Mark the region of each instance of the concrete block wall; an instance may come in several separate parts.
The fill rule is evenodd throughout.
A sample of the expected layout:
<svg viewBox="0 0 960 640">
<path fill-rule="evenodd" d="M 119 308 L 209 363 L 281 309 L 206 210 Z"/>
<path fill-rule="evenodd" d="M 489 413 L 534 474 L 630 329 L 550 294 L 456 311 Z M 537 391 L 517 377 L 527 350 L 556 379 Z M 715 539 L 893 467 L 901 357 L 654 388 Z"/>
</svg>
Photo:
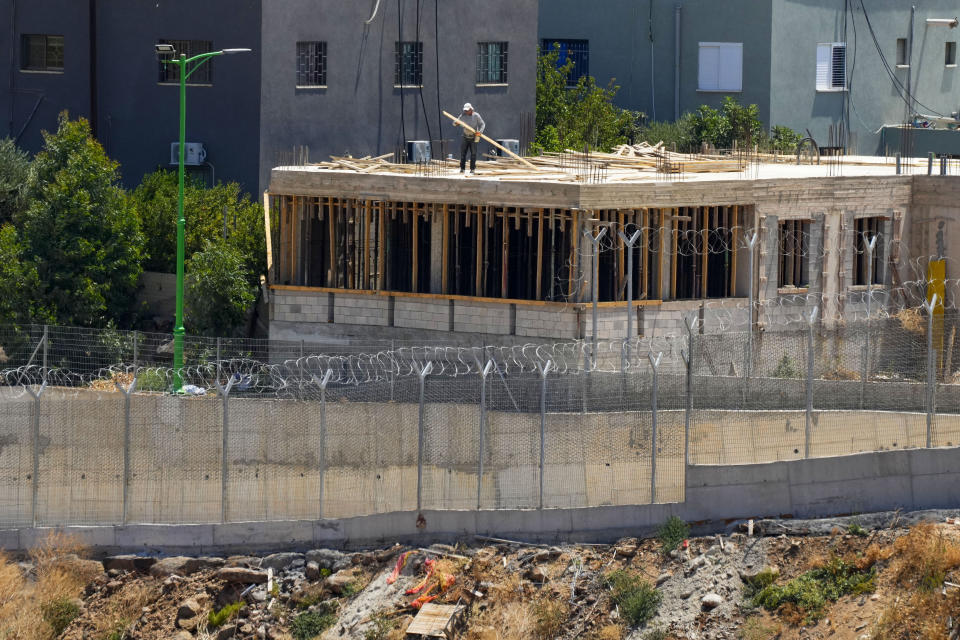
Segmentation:
<svg viewBox="0 0 960 640">
<path fill-rule="evenodd" d="M 383 296 L 371 295 L 353 295 L 345 294 L 334 294 L 334 322 L 360 325 L 389 326 L 389 299 Z"/>
<path fill-rule="evenodd" d="M 328 319 L 328 294 L 324 292 L 308 292 L 277 290 L 271 290 L 270 320 L 294 322 L 326 323 Z"/>
<path fill-rule="evenodd" d="M 475 302 L 460 300 L 453 301 L 454 309 L 454 331 L 477 333 L 508 334 L 512 333 L 512 318 L 513 312 L 510 304 L 505 304 L 482 302 Z"/>
<path fill-rule="evenodd" d="M 450 304 L 448 300 L 423 299 L 404 297 L 399 297 L 395 299 L 394 318 L 394 326 L 398 327 L 445 331 L 450 331 Z"/>
<path fill-rule="evenodd" d="M 549 339 L 574 340 L 579 338 L 577 315 L 575 310 L 569 310 L 529 305 L 517 305 L 516 312 L 516 335 Z"/>
</svg>

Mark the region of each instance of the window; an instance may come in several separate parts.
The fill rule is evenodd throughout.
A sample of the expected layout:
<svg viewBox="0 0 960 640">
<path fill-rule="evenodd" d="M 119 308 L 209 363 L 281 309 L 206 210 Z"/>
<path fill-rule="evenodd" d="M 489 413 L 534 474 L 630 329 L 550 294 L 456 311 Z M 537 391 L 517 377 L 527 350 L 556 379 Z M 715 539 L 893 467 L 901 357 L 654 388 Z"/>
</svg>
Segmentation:
<svg viewBox="0 0 960 640">
<path fill-rule="evenodd" d="M 213 51 L 213 41 L 185 40 L 159 40 L 158 44 L 169 44 L 173 45 L 177 57 L 184 55 L 188 58 Z M 213 83 L 212 72 L 212 59 L 205 62 L 194 71 L 187 80 L 187 84 L 208 85 Z M 180 69 L 178 65 L 172 64 L 165 64 L 161 62 L 159 66 L 159 84 L 180 84 Z"/>
<path fill-rule="evenodd" d="M 956 41 L 949 41 L 945 43 L 945 66 L 957 66 L 956 49 Z"/>
<path fill-rule="evenodd" d="M 477 84 L 507 84 L 507 58 L 508 42 L 482 42 L 478 44 L 477 65 Z"/>
<path fill-rule="evenodd" d="M 422 42 L 405 41 L 396 43 L 395 86 L 422 86 L 423 48 Z"/>
<path fill-rule="evenodd" d="M 844 91 L 846 87 L 846 43 L 819 43 L 817 47 L 816 70 L 816 91 Z"/>
<path fill-rule="evenodd" d="M 717 91 L 738 92 L 742 90 L 742 43 L 723 43 L 701 42 L 699 46 L 698 91 Z"/>
<path fill-rule="evenodd" d="M 882 283 L 880 268 L 882 248 L 879 239 L 875 244 L 871 257 L 868 253 L 868 246 L 872 238 L 882 235 L 882 231 L 885 218 L 881 217 L 868 217 L 855 219 L 855 243 L 853 285 L 864 285 Z"/>
<path fill-rule="evenodd" d="M 21 70 L 32 71 L 64 72 L 64 37 L 59 35 L 50 35 L 24 34 L 21 39 Z"/>
<path fill-rule="evenodd" d="M 808 284 L 808 271 L 810 224 L 810 220 L 789 220 L 780 222 L 779 227 L 779 250 L 780 254 L 779 287 L 784 288 L 792 287 L 797 288 L 805 288 Z"/>
<path fill-rule="evenodd" d="M 908 61 L 907 38 L 898 38 L 896 42 L 896 65 L 899 67 L 903 67 L 908 66 Z"/>
<path fill-rule="evenodd" d="M 580 77 L 589 75 L 589 40 L 566 40 L 544 39 L 541 42 L 541 52 L 549 53 L 557 49 L 559 53 L 557 63 L 558 68 L 563 67 L 570 59 L 574 63 L 567 80 L 567 86 L 576 86 Z"/>
<path fill-rule="evenodd" d="M 326 42 L 312 41 L 308 42 L 297 42 L 297 73 L 296 86 L 301 87 L 326 87 L 326 78 L 327 64 L 326 53 L 327 49 Z"/>
</svg>

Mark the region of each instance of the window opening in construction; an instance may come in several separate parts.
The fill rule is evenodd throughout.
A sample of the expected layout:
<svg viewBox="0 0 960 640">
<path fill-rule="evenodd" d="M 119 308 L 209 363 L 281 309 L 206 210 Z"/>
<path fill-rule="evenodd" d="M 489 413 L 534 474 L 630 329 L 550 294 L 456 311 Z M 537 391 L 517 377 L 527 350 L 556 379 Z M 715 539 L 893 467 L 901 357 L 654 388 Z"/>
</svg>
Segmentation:
<svg viewBox="0 0 960 640">
<path fill-rule="evenodd" d="M 297 51 L 297 75 L 296 84 L 297 88 L 325 87 L 327 83 L 327 43 L 322 41 L 302 41 L 296 43 Z"/>
<path fill-rule="evenodd" d="M 811 222 L 807 220 L 787 220 L 779 222 L 779 288 L 804 288 L 808 286 L 809 243 Z"/>
<path fill-rule="evenodd" d="M 423 43 L 419 41 L 401 41 L 396 43 L 396 56 L 394 86 L 399 87 L 417 87 L 422 85 L 423 55 Z"/>
</svg>

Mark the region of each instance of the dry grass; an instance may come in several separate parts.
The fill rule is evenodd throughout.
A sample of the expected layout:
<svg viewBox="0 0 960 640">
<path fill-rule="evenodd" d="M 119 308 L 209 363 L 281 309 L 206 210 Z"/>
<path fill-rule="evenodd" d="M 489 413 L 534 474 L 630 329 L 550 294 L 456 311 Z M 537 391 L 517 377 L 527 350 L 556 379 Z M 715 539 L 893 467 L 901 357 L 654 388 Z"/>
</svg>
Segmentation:
<svg viewBox="0 0 960 640">
<path fill-rule="evenodd" d="M 552 598 L 543 598 L 533 603 L 533 611 L 535 618 L 535 630 L 534 637 L 544 640 L 552 640 L 565 627 L 568 620 L 570 611 L 566 599 Z"/>
<path fill-rule="evenodd" d="M 767 622 L 759 617 L 750 617 L 744 623 L 738 632 L 737 637 L 741 640 L 770 640 L 777 637 L 781 634 L 783 629 L 782 625 L 772 622 Z"/>
<path fill-rule="evenodd" d="M 949 633 L 946 622 L 953 615 L 955 625 L 957 612 L 960 611 L 960 591 L 951 588 L 944 597 L 940 592 L 916 592 L 904 601 L 889 607 L 885 610 L 879 622 L 874 626 L 871 636 L 874 640 L 947 640 Z"/>
<path fill-rule="evenodd" d="M 142 608 L 157 600 L 159 596 L 158 586 L 154 585 L 147 585 L 140 581 L 127 583 L 110 598 L 107 605 L 99 614 L 94 621 L 94 638 L 109 637 L 111 633 L 118 633 L 122 636 L 123 630 L 141 615 Z"/>
<path fill-rule="evenodd" d="M 914 527 L 909 534 L 898 539 L 894 544 L 896 559 L 894 566 L 896 580 L 901 586 L 928 591 L 939 590 L 949 571 L 960 567 L 960 544 L 944 535 L 944 531 L 929 523 L 924 523 Z"/>
<path fill-rule="evenodd" d="M 622 640 L 625 634 L 625 630 L 622 626 L 614 624 L 607 624 L 592 631 L 586 636 L 587 640 Z"/>
<path fill-rule="evenodd" d="M 859 373 L 838 365 L 833 369 L 823 374 L 823 379 L 828 380 L 860 380 L 860 373 Z"/>
<path fill-rule="evenodd" d="M 39 543 L 29 554 L 34 564 L 34 575 L 26 576 L 8 555 L 0 553 L 0 637 L 22 640 L 50 640 L 54 637 L 52 629 L 43 612 L 54 602 L 73 599 L 81 595 L 83 588 L 92 577 L 90 568 L 74 559 L 84 553 L 83 547 L 74 539 L 60 533 L 54 533 Z"/>
<path fill-rule="evenodd" d="M 899 322 L 902 329 L 917 336 L 921 336 L 925 335 L 926 327 L 926 322 L 917 309 L 911 308 L 905 308 L 900 311 L 894 316 Z"/>
</svg>

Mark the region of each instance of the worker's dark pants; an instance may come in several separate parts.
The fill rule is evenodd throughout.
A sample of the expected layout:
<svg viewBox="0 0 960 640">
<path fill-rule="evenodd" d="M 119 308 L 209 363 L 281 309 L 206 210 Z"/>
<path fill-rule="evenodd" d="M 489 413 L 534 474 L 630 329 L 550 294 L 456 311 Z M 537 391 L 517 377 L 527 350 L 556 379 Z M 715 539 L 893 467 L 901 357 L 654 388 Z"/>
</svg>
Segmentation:
<svg viewBox="0 0 960 640">
<path fill-rule="evenodd" d="M 465 168 L 466 156 L 469 149 L 471 158 L 470 163 L 470 171 L 475 172 L 476 168 L 477 142 L 475 142 L 473 137 L 462 137 L 460 152 L 460 171 L 463 172 Z"/>
</svg>

